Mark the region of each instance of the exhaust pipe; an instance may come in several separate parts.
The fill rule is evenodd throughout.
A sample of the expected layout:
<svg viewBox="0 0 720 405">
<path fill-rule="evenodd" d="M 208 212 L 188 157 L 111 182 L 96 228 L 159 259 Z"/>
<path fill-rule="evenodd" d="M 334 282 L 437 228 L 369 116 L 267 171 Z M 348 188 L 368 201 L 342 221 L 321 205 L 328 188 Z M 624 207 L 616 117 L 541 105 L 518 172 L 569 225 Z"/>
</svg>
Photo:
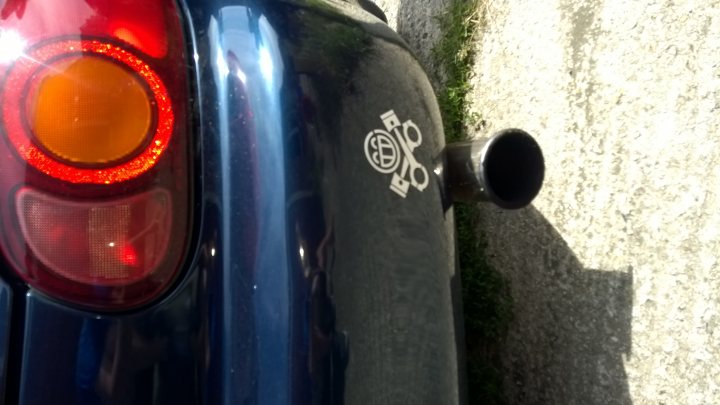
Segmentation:
<svg viewBox="0 0 720 405">
<path fill-rule="evenodd" d="M 446 146 L 446 185 L 453 202 L 468 202 L 489 201 L 504 209 L 518 209 L 529 205 L 540 191 L 544 178 L 545 167 L 541 148 L 531 135 L 519 129 L 505 129 L 486 139 L 454 143 Z"/>
</svg>

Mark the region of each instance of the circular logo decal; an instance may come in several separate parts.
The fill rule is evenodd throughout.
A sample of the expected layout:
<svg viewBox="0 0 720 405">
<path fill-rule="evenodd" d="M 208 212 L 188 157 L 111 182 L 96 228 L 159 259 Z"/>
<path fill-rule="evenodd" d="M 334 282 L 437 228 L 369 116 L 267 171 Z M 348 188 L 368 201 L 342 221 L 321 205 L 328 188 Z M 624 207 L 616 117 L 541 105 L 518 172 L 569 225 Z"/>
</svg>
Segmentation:
<svg viewBox="0 0 720 405">
<path fill-rule="evenodd" d="M 398 168 L 401 158 L 401 153 L 397 142 L 391 134 L 383 130 L 378 129 L 371 132 L 366 136 L 364 148 L 367 159 L 373 168 L 379 172 L 386 174 L 394 172 Z"/>
</svg>

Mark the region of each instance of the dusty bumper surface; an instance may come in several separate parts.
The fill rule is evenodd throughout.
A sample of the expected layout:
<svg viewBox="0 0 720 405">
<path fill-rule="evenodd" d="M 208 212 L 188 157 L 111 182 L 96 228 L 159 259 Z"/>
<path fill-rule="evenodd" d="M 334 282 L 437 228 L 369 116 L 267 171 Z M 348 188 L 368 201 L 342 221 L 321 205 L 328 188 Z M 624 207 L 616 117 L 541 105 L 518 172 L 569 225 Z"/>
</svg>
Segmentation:
<svg viewBox="0 0 720 405">
<path fill-rule="evenodd" d="M 450 4 L 450 0 L 373 0 L 385 12 L 390 26 L 400 34 L 414 52 L 429 75 L 435 87 L 439 86 L 433 73 L 437 70 L 432 57 L 432 48 L 440 37 L 439 25 L 436 17 Z"/>
</svg>

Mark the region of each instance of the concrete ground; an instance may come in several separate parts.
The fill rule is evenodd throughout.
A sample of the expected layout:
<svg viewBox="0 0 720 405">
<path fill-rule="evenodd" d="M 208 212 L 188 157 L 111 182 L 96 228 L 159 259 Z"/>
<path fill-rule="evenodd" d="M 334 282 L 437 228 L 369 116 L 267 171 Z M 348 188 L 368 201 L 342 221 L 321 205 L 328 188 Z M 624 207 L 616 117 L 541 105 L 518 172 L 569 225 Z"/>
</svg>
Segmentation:
<svg viewBox="0 0 720 405">
<path fill-rule="evenodd" d="M 534 133 L 543 147 L 547 162 L 546 186 L 531 208 L 509 213 L 490 207 L 484 207 L 484 232 L 490 236 L 488 254 L 495 265 L 510 280 L 516 316 L 502 354 L 506 375 L 506 391 L 510 404 L 720 404 L 720 164 L 720 4 L 715 0 L 653 0 L 628 2 L 617 0 L 547 0 L 536 2 L 488 0 L 486 26 L 478 37 L 472 108 L 485 120 L 476 130 L 478 137 L 506 127 L 519 127 Z M 395 26 L 426 63 L 438 28 L 431 16 L 440 11 L 445 0 L 379 0 Z"/>
</svg>

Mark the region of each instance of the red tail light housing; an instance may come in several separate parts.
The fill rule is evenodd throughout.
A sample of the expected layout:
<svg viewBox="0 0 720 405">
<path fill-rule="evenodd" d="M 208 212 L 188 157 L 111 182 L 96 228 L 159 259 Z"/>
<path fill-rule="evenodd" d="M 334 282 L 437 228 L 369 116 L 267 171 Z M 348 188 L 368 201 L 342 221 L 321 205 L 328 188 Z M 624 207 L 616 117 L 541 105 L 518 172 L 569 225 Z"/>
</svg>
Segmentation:
<svg viewBox="0 0 720 405">
<path fill-rule="evenodd" d="M 119 310 L 137 307 L 161 296 L 177 278 L 189 233 L 190 167 L 188 133 L 188 91 L 185 48 L 178 6 L 171 0 L 61 0 L 38 2 L 6 1 L 0 10 L 0 200 L 1 252 L 16 274 L 32 287 L 56 298 L 95 309 Z"/>
</svg>

